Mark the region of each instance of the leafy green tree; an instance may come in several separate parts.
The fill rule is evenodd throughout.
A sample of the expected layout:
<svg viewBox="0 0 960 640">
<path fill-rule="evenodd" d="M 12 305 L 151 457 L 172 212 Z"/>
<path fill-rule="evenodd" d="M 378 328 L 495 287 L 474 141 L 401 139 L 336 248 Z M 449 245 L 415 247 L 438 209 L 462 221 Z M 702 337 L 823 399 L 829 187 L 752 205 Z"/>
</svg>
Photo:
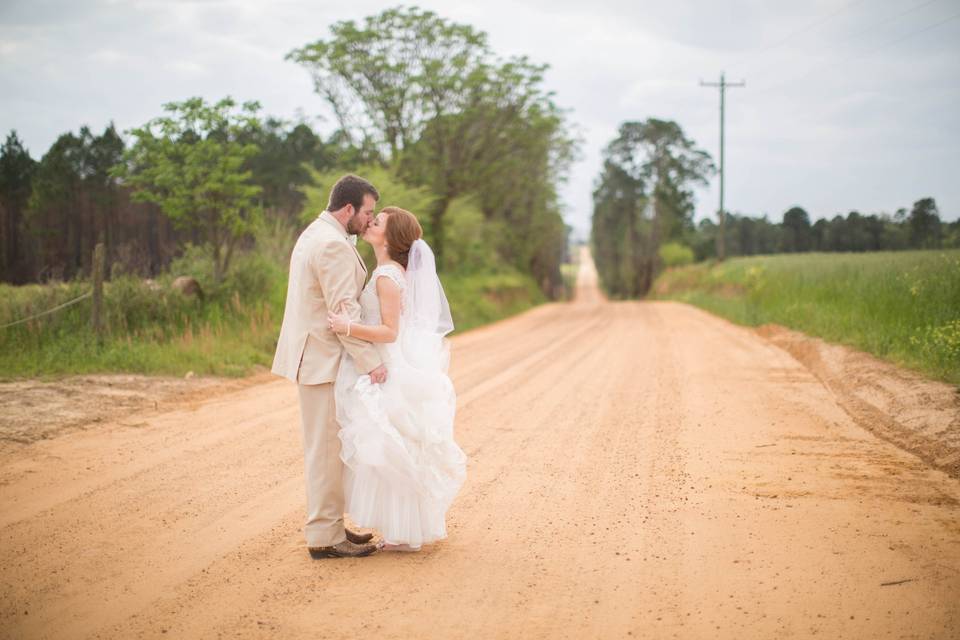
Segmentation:
<svg viewBox="0 0 960 640">
<path fill-rule="evenodd" d="M 261 126 L 253 129 L 244 141 L 257 145 L 259 152 L 248 161 L 247 166 L 252 172 L 251 181 L 261 188 L 260 202 L 263 209 L 290 221 L 294 221 L 302 209 L 305 199 L 301 189 L 311 183 L 310 169 L 323 170 L 331 168 L 338 159 L 338 150 L 334 145 L 325 142 L 304 122 L 292 125 L 273 117 L 266 119 Z"/>
<path fill-rule="evenodd" d="M 825 238 L 825 246 L 828 251 L 849 251 L 851 246 L 846 220 L 847 219 L 838 214 L 828 221 Z"/>
<path fill-rule="evenodd" d="M 417 182 L 426 184 L 440 196 L 430 212 L 431 224 L 437 237 L 445 236 L 444 224 L 447 208 L 453 199 L 472 192 L 479 195 L 488 218 L 505 220 L 511 231 L 509 238 L 520 241 L 504 247 L 508 258 L 525 267 L 540 248 L 530 244 L 533 229 L 562 228 L 555 190 L 575 155 L 576 142 L 568 135 L 564 116 L 541 87 L 544 67 L 531 64 L 525 58 L 487 65 L 472 73 L 472 82 L 463 88 L 465 100 L 461 111 L 435 118 L 427 124 L 420 139 L 403 155 L 401 172 Z M 437 253 L 443 255 L 442 243 Z"/>
<path fill-rule="evenodd" d="M 112 122 L 100 136 L 93 136 L 87 127 L 81 129 L 81 151 L 83 159 L 81 170 L 82 186 L 80 235 L 83 239 L 81 259 L 85 267 L 90 265 L 93 248 L 97 242 L 101 241 L 105 244 L 107 264 L 111 263 L 115 256 L 118 243 L 118 229 L 122 207 L 127 199 L 120 186 L 117 178 L 111 172 L 113 167 L 122 160 L 125 144 Z"/>
<path fill-rule="evenodd" d="M 21 225 L 32 189 L 32 183 L 37 163 L 29 154 L 15 131 L 11 131 L 0 149 L 0 279 L 19 283 L 24 281 L 27 275 L 24 271 L 24 248 L 21 241 Z"/>
<path fill-rule="evenodd" d="M 782 225 L 783 229 L 783 252 L 801 252 L 808 251 L 811 247 L 811 225 L 809 216 L 803 208 L 795 206 L 784 213 Z"/>
<path fill-rule="evenodd" d="M 883 226 L 882 239 L 880 245 L 883 250 L 903 250 L 909 248 L 909 231 L 905 223 L 907 214 L 906 210 L 901 208 L 894 215 L 885 214 L 881 216 L 881 221 Z"/>
<path fill-rule="evenodd" d="M 878 215 L 872 214 L 862 217 L 861 228 L 861 238 L 864 243 L 864 251 L 876 251 L 884 249 L 884 233 L 885 229 L 883 221 Z"/>
<path fill-rule="evenodd" d="M 766 215 L 759 217 L 753 217 L 728 213 L 726 216 L 727 256 L 772 254 L 780 250 L 783 244 L 783 226 L 771 222 Z"/>
<path fill-rule="evenodd" d="M 708 153 L 696 147 L 675 122 L 651 118 L 643 122 L 627 122 L 621 125 L 618 137 L 609 144 L 604 153 L 605 163 L 599 186 L 594 195 L 594 216 L 600 216 L 595 226 L 594 244 L 599 256 L 598 269 L 608 291 L 616 295 L 633 296 L 644 295 L 649 289 L 661 265 L 659 251 L 662 241 L 688 236 L 693 230 L 694 203 L 692 185 L 705 183 L 715 169 Z"/>
<path fill-rule="evenodd" d="M 69 277 L 79 268 L 82 261 L 79 212 L 84 170 L 83 163 L 83 139 L 87 131 L 82 129 L 79 136 L 72 133 L 66 133 L 59 136 L 39 162 L 34 180 L 25 221 L 25 229 L 37 261 L 35 265 L 39 279 Z"/>
<path fill-rule="evenodd" d="M 125 144 L 111 123 L 101 135 L 96 135 L 85 125 L 76 133 L 65 133 L 58 138 L 37 165 L 28 203 L 21 226 L 22 242 L 28 255 L 22 260 L 21 269 L 36 279 L 72 277 L 90 269 L 94 246 L 101 241 L 106 245 L 108 263 L 115 259 L 120 245 L 146 234 L 130 206 L 128 195 L 111 173 L 112 168 L 122 157 Z"/>
<path fill-rule="evenodd" d="M 718 225 L 709 218 L 703 218 L 697 225 L 694 231 L 689 237 L 688 241 L 694 252 L 696 261 L 701 261 L 716 257 L 716 248 L 717 250 L 716 236 L 718 232 Z"/>
<path fill-rule="evenodd" d="M 386 158 L 395 160 L 403 149 L 419 138 L 425 126 L 433 120 L 462 110 L 469 85 L 482 70 L 490 54 L 485 35 L 468 26 L 448 22 L 434 13 L 415 8 L 391 8 L 377 15 L 365 18 L 361 25 L 351 20 L 335 23 L 331 28 L 331 39 L 317 41 L 290 52 L 287 58 L 305 66 L 312 75 L 316 91 L 327 100 L 346 134 L 359 146 L 368 141 Z"/>
<path fill-rule="evenodd" d="M 783 229 L 781 225 L 773 222 L 765 214 L 756 220 L 754 254 L 757 255 L 767 255 L 776 253 L 779 249 L 783 242 Z"/>
<path fill-rule="evenodd" d="M 453 189 L 437 155 L 420 154 L 421 179 L 439 193 L 475 193 L 488 223 L 504 227 L 497 250 L 505 260 L 532 274 L 547 294 L 556 294 L 563 287 L 559 267 L 567 250 L 569 230 L 563 221 L 557 187 L 564 179 L 569 165 L 576 156 L 577 140 L 570 136 L 564 117 L 552 102 L 520 101 L 515 95 L 495 100 L 478 100 L 478 105 L 487 104 L 467 112 L 457 118 L 463 133 L 447 137 L 447 148 L 455 158 L 464 150 L 458 145 L 471 138 L 476 160 L 460 163 L 464 170 Z M 523 82 L 500 79 L 501 87 L 521 87 Z M 432 139 L 429 131 L 423 138 L 429 143 Z M 446 206 L 441 203 L 434 212 Z"/>
<path fill-rule="evenodd" d="M 947 248 L 960 248 L 960 220 L 957 220 L 950 223 L 945 224 L 943 242 L 943 246 Z"/>
<path fill-rule="evenodd" d="M 260 106 L 252 101 L 239 107 L 230 97 L 210 105 L 200 98 L 192 98 L 182 102 L 163 105 L 167 115 L 156 118 L 130 132 L 136 140 L 124 155 L 123 162 L 115 167 L 114 173 L 133 189 L 136 200 L 156 203 L 177 228 L 190 232 L 209 251 L 214 267 L 214 278 L 219 282 L 223 280 L 238 244 L 251 233 L 260 218 L 258 198 L 263 189 L 252 182 L 252 172 L 244 166 L 260 151 L 256 144 L 247 142 L 261 125 L 255 114 Z"/>
<path fill-rule="evenodd" d="M 909 229 L 910 243 L 913 248 L 940 248 L 942 231 L 938 208 L 933 198 L 924 198 L 915 202 L 910 212 L 907 222 Z"/>
<path fill-rule="evenodd" d="M 395 8 L 367 18 L 360 24 L 348 20 L 332 25 L 330 39 L 319 40 L 291 52 L 287 57 L 309 69 L 318 93 L 328 101 L 344 133 L 360 148 L 373 148 L 378 159 L 395 167 L 406 180 L 428 186 L 436 195 L 426 222 L 439 264 L 445 267 L 446 215 L 452 200 L 476 193 L 489 220 L 506 220 L 513 238 L 527 237 L 527 243 L 507 243 L 500 248 L 511 262 L 531 270 L 545 282 L 560 281 L 556 250 L 565 246 L 566 232 L 556 201 L 555 186 L 570 163 L 575 142 L 565 133 L 564 117 L 542 86 L 545 67 L 521 58 L 498 60 L 489 47 L 485 34 L 416 8 Z M 531 243 L 528 231 L 545 233 L 543 242 Z"/>
<path fill-rule="evenodd" d="M 845 226 L 846 228 L 846 237 L 845 241 L 848 250 L 856 252 L 864 251 L 869 242 L 868 234 L 866 230 L 865 218 L 857 211 L 852 211 L 848 213 Z"/>
<path fill-rule="evenodd" d="M 626 170 L 619 164 L 607 158 L 593 195 L 594 207 L 591 233 L 594 259 L 603 284 L 609 294 L 616 297 L 640 297 L 649 283 L 645 273 L 646 263 L 649 247 L 645 246 L 649 237 L 648 199 L 642 178 Z"/>
</svg>

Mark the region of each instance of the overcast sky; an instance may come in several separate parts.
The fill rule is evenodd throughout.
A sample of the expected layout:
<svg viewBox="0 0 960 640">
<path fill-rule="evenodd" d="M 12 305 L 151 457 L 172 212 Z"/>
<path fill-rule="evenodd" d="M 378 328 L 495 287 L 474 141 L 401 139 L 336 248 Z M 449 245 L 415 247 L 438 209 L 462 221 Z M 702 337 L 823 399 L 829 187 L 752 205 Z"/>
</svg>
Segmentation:
<svg viewBox="0 0 960 640">
<path fill-rule="evenodd" d="M 566 220 L 582 234 L 589 228 L 592 188 L 600 167 L 602 148 L 614 137 L 620 122 L 654 117 L 675 120 L 695 142 L 717 158 L 719 141 L 719 91 L 698 86 L 700 80 L 716 81 L 724 69 L 729 81 L 746 80 L 747 87 L 727 90 L 726 209 L 779 220 L 786 209 L 799 203 L 816 219 L 855 209 L 865 213 L 897 210 L 924 196 L 935 197 L 945 220 L 960 218 L 960 0 L 818 0 L 805 2 L 769 0 L 647 2 L 642 0 L 453 0 L 415 4 L 487 32 L 495 52 L 504 55 L 524 54 L 551 66 L 546 82 L 584 139 L 581 157 L 562 190 Z M 162 103 L 199 95 L 211 100 L 226 96 L 261 101 L 264 114 L 293 118 L 301 112 L 323 133 L 335 126 L 304 69 L 283 59 L 289 50 L 328 35 L 332 22 L 364 18 L 396 3 L 303 1 L 0 0 L 0 129 L 16 129 L 34 157 L 40 157 L 59 134 L 87 125 L 99 132 L 112 119 L 122 131 L 160 115 Z M 697 219 L 715 214 L 718 189 L 715 183 L 697 193 Z"/>
</svg>

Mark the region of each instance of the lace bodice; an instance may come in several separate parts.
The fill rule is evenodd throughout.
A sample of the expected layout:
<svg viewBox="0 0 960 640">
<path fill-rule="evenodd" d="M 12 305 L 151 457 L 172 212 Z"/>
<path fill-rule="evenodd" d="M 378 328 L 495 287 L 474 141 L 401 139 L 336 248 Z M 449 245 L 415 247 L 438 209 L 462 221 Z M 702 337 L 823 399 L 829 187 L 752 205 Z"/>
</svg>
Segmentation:
<svg viewBox="0 0 960 640">
<path fill-rule="evenodd" d="M 404 272 L 398 267 L 392 264 L 385 264 L 374 269 L 368 282 L 361 293 L 359 300 L 362 311 L 362 323 L 368 325 L 377 325 L 381 323 L 380 305 L 376 287 L 377 280 L 381 277 L 388 277 L 398 285 L 403 293 L 406 288 L 406 282 Z"/>
</svg>

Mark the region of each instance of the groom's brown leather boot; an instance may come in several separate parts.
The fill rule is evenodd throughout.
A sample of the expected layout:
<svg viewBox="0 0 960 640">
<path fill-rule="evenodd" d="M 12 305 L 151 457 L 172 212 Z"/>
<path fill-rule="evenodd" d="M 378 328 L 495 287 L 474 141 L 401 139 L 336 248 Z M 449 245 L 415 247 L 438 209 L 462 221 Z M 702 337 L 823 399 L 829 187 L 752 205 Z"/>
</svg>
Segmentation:
<svg viewBox="0 0 960 640">
<path fill-rule="evenodd" d="M 308 551 L 313 559 L 352 557 L 360 557 L 367 556 L 375 552 L 377 548 L 375 544 L 368 544 L 358 545 L 346 540 L 335 545 L 324 547 L 308 547 Z"/>
<path fill-rule="evenodd" d="M 347 540 L 355 544 L 365 544 L 370 542 L 373 538 L 373 533 L 359 533 L 346 528 L 345 531 Z"/>
</svg>

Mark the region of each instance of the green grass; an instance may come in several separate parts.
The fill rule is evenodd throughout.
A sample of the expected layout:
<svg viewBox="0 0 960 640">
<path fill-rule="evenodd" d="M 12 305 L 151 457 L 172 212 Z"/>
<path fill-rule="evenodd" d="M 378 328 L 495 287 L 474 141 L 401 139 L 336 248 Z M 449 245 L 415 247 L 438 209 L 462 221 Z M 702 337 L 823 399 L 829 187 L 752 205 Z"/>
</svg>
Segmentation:
<svg viewBox="0 0 960 640">
<path fill-rule="evenodd" d="M 0 330 L 0 379 L 114 372 L 184 376 L 189 370 L 198 375 L 244 376 L 258 366 L 271 365 L 286 295 L 286 274 L 275 261 L 253 253 L 241 257 L 227 282 L 213 286 L 207 265 L 197 252 L 189 253 L 174 271 L 196 276 L 207 293 L 203 301 L 183 296 L 169 287 L 173 275 L 165 275 L 152 284 L 125 275 L 105 284 L 106 335 L 102 345 L 97 343 L 90 326 L 91 302 L 90 298 L 54 314 L 18 326 Z M 452 275 L 443 279 L 458 332 L 512 315 L 544 300 L 531 277 L 514 272 L 488 274 Z M 91 289 L 87 281 L 14 287 L 0 284 L 0 325 L 49 309 L 74 298 Z"/>
<path fill-rule="evenodd" d="M 844 254 L 797 254 L 735 258 L 721 264 L 704 263 L 666 270 L 654 284 L 653 297 L 688 302 L 743 325 L 779 324 L 834 342 L 846 344 L 946 381 L 960 384 L 960 250 Z"/>
<path fill-rule="evenodd" d="M 521 312 L 545 301 L 545 297 L 530 276 L 514 271 L 505 271 L 500 273 L 484 274 L 454 274 L 442 276 L 443 285 L 450 304 L 456 332 L 462 332 Z"/>
<path fill-rule="evenodd" d="M 170 274 L 150 283 L 124 275 L 104 284 L 105 335 L 102 346 L 97 342 L 90 325 L 92 302 L 90 298 L 46 317 L 0 331 L 0 378 L 49 376 L 103 372 L 121 372 L 182 375 L 190 370 L 199 375 L 243 376 L 255 366 L 269 364 L 278 321 L 282 311 L 284 274 L 258 255 L 248 255 L 242 258 L 229 279 L 218 287 L 204 281 L 202 270 L 190 270 L 200 277 L 206 295 L 203 301 L 184 296 L 170 288 Z M 0 325 L 64 303 L 90 289 L 90 282 L 80 281 L 65 284 L 13 286 L 0 285 Z"/>
</svg>

